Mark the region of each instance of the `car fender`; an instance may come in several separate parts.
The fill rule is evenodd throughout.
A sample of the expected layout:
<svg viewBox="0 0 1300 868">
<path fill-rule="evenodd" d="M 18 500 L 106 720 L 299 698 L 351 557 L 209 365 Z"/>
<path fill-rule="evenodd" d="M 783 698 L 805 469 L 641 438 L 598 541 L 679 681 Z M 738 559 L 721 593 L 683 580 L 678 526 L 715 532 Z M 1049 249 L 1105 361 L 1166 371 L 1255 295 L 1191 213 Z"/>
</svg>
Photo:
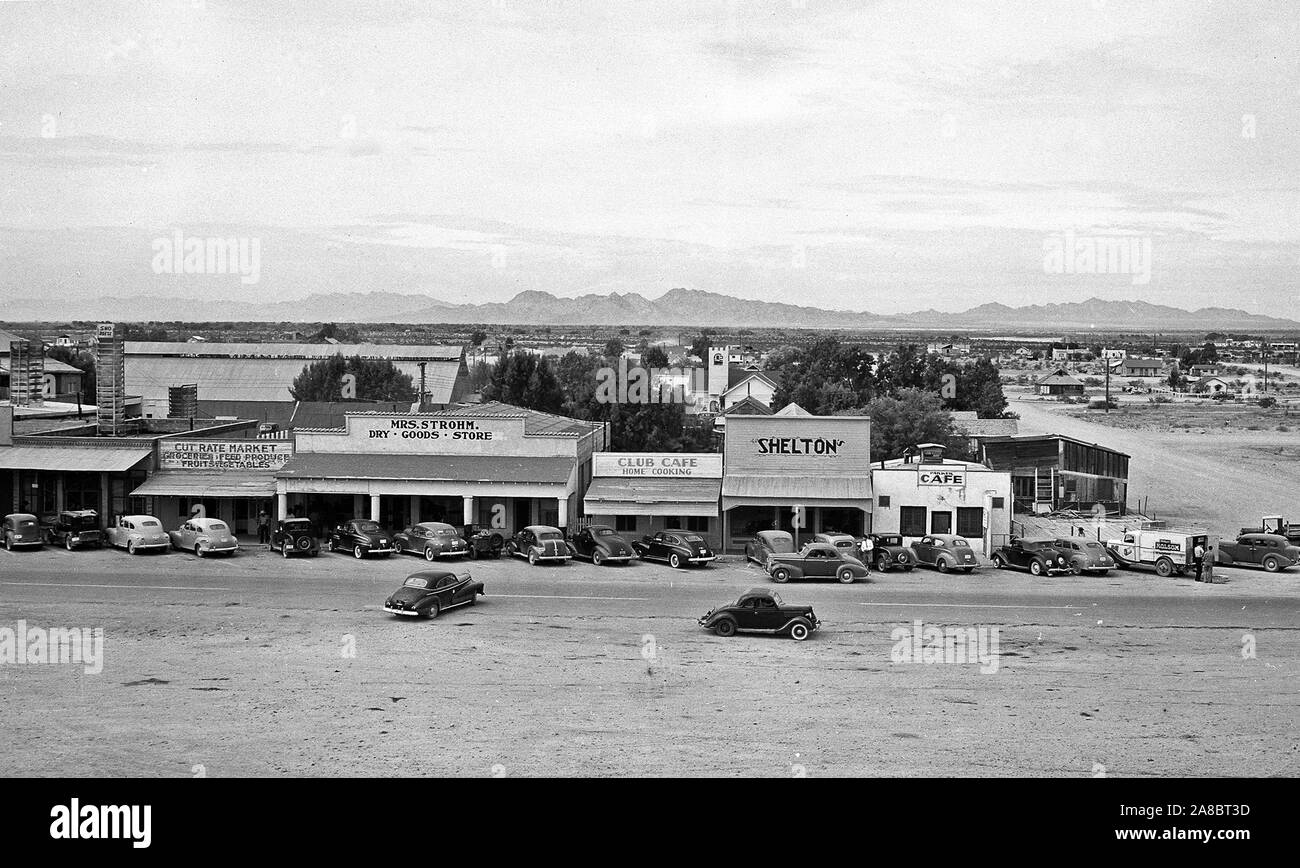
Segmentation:
<svg viewBox="0 0 1300 868">
<path fill-rule="evenodd" d="M 803 578 L 805 574 L 804 570 L 802 566 L 773 558 L 769 558 L 766 564 L 766 570 L 770 576 L 778 567 L 784 567 L 789 573 L 791 578 L 796 579 Z"/>
</svg>

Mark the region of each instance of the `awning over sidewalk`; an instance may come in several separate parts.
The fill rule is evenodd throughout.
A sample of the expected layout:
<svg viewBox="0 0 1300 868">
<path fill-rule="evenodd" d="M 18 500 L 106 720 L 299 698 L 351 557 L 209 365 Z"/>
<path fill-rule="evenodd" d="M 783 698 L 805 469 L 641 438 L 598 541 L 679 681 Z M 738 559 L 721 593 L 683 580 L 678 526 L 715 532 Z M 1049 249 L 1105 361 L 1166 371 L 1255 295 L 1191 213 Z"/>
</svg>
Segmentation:
<svg viewBox="0 0 1300 868">
<path fill-rule="evenodd" d="M 715 517 L 719 514 L 718 505 L 721 483 L 720 479 L 675 478 L 601 477 L 593 479 L 584 499 L 584 511 L 590 515 L 702 516 Z"/>
<path fill-rule="evenodd" d="M 727 510 L 742 506 L 792 506 L 790 505 L 870 508 L 873 493 L 870 476 L 813 476 L 733 475 L 724 478 L 722 488 L 722 509 Z"/>
<path fill-rule="evenodd" d="M 132 492 L 132 496 L 172 496 L 198 498 L 207 497 L 264 498 L 276 495 L 276 479 L 272 473 L 208 471 L 163 471 L 151 475 L 146 482 Z"/>
<path fill-rule="evenodd" d="M 274 475 L 280 479 L 404 480 L 411 481 L 550 484 L 565 485 L 574 471 L 575 459 L 562 457 L 458 456 L 439 456 L 330 453 L 299 453 Z"/>
<path fill-rule="evenodd" d="M 124 472 L 151 455 L 152 449 L 144 449 L 58 446 L 54 447 L 14 446 L 0 449 L 0 469 L 84 472 Z"/>
</svg>

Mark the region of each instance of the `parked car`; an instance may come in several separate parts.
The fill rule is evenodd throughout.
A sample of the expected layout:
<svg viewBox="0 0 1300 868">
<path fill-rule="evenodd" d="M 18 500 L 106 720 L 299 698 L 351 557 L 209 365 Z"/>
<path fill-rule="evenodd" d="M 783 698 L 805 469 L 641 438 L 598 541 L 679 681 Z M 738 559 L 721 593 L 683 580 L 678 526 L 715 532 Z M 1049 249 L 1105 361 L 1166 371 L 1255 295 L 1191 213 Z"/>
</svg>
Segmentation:
<svg viewBox="0 0 1300 868">
<path fill-rule="evenodd" d="M 851 552 L 856 550 L 842 549 L 826 542 L 812 542 L 807 544 L 797 553 L 773 554 L 765 565 L 773 582 L 784 583 L 794 579 L 817 578 L 833 578 L 846 585 L 869 575 L 867 567 Z"/>
<path fill-rule="evenodd" d="M 1099 541 L 1083 539 L 1057 538 L 1052 543 L 1065 553 L 1072 572 L 1077 575 L 1084 573 L 1099 575 L 1105 575 L 1118 565 Z"/>
<path fill-rule="evenodd" d="M 470 530 L 466 538 L 469 557 L 473 559 L 484 558 L 499 558 L 505 546 L 504 536 L 499 532 L 483 528 Z"/>
<path fill-rule="evenodd" d="M 478 596 L 485 594 L 484 583 L 473 580 L 469 572 L 438 569 L 426 569 L 414 573 L 407 577 L 402 586 L 388 597 L 382 611 L 401 616 L 436 618 L 440 612 L 461 606 L 474 605 Z"/>
<path fill-rule="evenodd" d="M 814 533 L 813 541 L 828 544 L 857 558 L 860 551 L 859 539 L 849 534 L 828 532 Z"/>
<path fill-rule="evenodd" d="M 1071 572 L 1070 566 L 1066 551 L 1056 547 L 1053 540 L 1012 538 L 1007 544 L 997 547 L 992 554 L 992 560 L 995 568 L 1025 570 L 1036 576 Z"/>
<path fill-rule="evenodd" d="M 611 527 L 604 525 L 591 525 L 579 532 L 571 541 L 571 547 L 575 556 L 591 560 L 597 566 L 607 563 L 627 563 L 636 555 L 633 547 Z"/>
<path fill-rule="evenodd" d="M 147 515 L 125 515 L 119 517 L 116 524 L 106 529 L 105 536 L 108 544 L 114 547 L 126 549 L 129 554 L 137 554 L 147 550 L 166 551 L 171 547 L 171 541 L 158 518 Z"/>
<path fill-rule="evenodd" d="M 1276 534 L 1248 533 L 1239 536 L 1233 541 L 1220 541 L 1217 549 L 1216 564 L 1228 566 L 1262 566 L 1267 572 L 1276 572 L 1287 569 L 1300 563 L 1300 547 L 1293 544 L 1284 536 Z"/>
<path fill-rule="evenodd" d="M 680 568 L 685 564 L 704 566 L 717 559 L 702 537 L 695 533 L 678 529 L 668 529 L 652 535 L 646 535 L 632 545 L 641 559 L 664 561 L 674 568 Z"/>
<path fill-rule="evenodd" d="M 745 542 L 745 558 L 764 567 L 768 558 L 775 553 L 792 553 L 795 549 L 792 535 L 788 532 L 776 530 L 761 530 Z"/>
<path fill-rule="evenodd" d="M 443 522 L 422 522 L 407 528 L 395 535 L 393 545 L 397 551 L 421 554 L 427 561 L 432 562 L 441 557 L 463 557 L 470 553 L 470 547 L 453 526 Z"/>
<path fill-rule="evenodd" d="M 172 545 L 176 549 L 192 551 L 198 558 L 214 554 L 224 554 L 233 556 L 239 548 L 238 541 L 226 523 L 214 518 L 196 517 L 185 521 L 178 529 L 167 533 Z"/>
<path fill-rule="evenodd" d="M 572 551 L 560 530 L 554 527 L 537 525 L 526 527 L 516 533 L 506 544 L 506 552 L 513 556 L 525 558 L 533 565 L 546 561 L 567 563 L 572 555 Z"/>
<path fill-rule="evenodd" d="M 958 569 L 969 574 L 979 564 L 967 540 L 963 537 L 951 534 L 931 534 L 923 537 L 911 546 L 912 554 L 918 564 L 933 566 L 942 572 Z"/>
<path fill-rule="evenodd" d="M 272 534 L 271 545 L 273 549 L 278 549 L 286 560 L 295 553 L 313 557 L 319 554 L 320 546 L 316 536 L 316 529 L 309 518 L 291 517 L 277 522 Z"/>
<path fill-rule="evenodd" d="M 353 518 L 335 527 L 326 538 L 326 546 L 329 552 L 341 551 L 352 553 L 356 559 L 361 559 L 368 555 L 375 555 L 385 557 L 400 550 L 395 544 L 394 537 L 377 522 L 369 519 Z"/>
<path fill-rule="evenodd" d="M 894 568 L 910 571 L 914 568 L 916 562 L 909 547 L 905 545 L 903 538 L 900 534 L 873 534 L 869 535 L 873 545 L 872 556 L 874 565 L 878 571 L 885 572 Z"/>
<path fill-rule="evenodd" d="M 803 641 L 822 625 L 811 606 L 786 606 L 776 592 L 762 588 L 753 588 L 741 595 L 734 603 L 710 610 L 697 621 L 702 626 L 713 630 L 717 636 L 730 637 L 739 632 L 756 632 L 788 635 L 797 641 Z"/>
<path fill-rule="evenodd" d="M 3 523 L 4 547 L 10 551 L 18 547 L 40 547 L 44 544 L 44 540 L 39 522 L 36 516 L 28 513 L 16 513 L 5 516 Z"/>
<path fill-rule="evenodd" d="M 82 547 L 103 548 L 104 536 L 99 524 L 98 514 L 93 510 L 65 510 L 59 514 L 47 530 L 47 538 L 50 544 L 63 546 L 69 551 Z"/>
</svg>

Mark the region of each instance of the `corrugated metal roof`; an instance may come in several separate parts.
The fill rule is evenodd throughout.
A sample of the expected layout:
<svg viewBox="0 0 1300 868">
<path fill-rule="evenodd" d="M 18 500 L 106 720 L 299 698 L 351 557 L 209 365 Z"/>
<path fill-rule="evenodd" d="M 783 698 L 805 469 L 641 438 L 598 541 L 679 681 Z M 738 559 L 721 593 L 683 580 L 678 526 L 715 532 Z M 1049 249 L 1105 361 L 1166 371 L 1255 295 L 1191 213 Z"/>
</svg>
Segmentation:
<svg viewBox="0 0 1300 868">
<path fill-rule="evenodd" d="M 126 449 L 91 447 L 82 448 L 63 446 L 52 447 L 14 446 L 0 448 L 0 469 L 37 470 L 57 470 L 79 472 L 124 472 L 151 455 L 152 449 Z"/>
<path fill-rule="evenodd" d="M 434 414 L 440 416 L 469 417 L 494 417 L 525 418 L 525 434 L 555 434 L 560 433 L 580 435 L 599 427 L 601 423 L 576 419 L 569 417 L 547 413 L 496 401 L 490 401 L 485 403 L 452 407 Z"/>
<path fill-rule="evenodd" d="M 598 478 L 593 481 L 584 499 L 584 509 L 588 514 L 607 515 L 689 516 L 714 517 L 718 516 L 721 479 L 664 479 Z"/>
<path fill-rule="evenodd" d="M 210 471 L 162 471 L 153 474 L 140 486 L 132 492 L 133 496 L 229 497 L 243 497 L 252 498 L 273 496 L 276 492 L 276 481 L 273 473 Z"/>
<path fill-rule="evenodd" d="M 873 497 L 870 476 L 783 476 L 761 475 L 730 475 L 723 478 L 722 492 L 725 509 L 740 505 L 769 503 L 773 504 L 842 505 L 844 501 L 865 501 Z"/>
<path fill-rule="evenodd" d="M 566 484 L 575 468 L 575 459 L 559 457 L 434 456 L 336 453 L 299 453 L 274 475 L 281 478 L 403 479 L 429 481 Z"/>
</svg>

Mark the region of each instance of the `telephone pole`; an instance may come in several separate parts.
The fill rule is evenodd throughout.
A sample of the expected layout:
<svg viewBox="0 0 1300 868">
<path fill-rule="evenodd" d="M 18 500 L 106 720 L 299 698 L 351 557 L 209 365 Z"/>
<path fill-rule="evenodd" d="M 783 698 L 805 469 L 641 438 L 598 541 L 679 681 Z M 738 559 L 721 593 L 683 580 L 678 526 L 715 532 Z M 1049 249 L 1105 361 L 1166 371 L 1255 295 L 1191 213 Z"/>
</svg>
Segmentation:
<svg viewBox="0 0 1300 868">
<path fill-rule="evenodd" d="M 425 408 L 426 382 L 426 361 L 421 361 L 417 364 L 420 370 L 420 382 L 418 404 L 418 411 L 423 412 Z"/>
</svg>

